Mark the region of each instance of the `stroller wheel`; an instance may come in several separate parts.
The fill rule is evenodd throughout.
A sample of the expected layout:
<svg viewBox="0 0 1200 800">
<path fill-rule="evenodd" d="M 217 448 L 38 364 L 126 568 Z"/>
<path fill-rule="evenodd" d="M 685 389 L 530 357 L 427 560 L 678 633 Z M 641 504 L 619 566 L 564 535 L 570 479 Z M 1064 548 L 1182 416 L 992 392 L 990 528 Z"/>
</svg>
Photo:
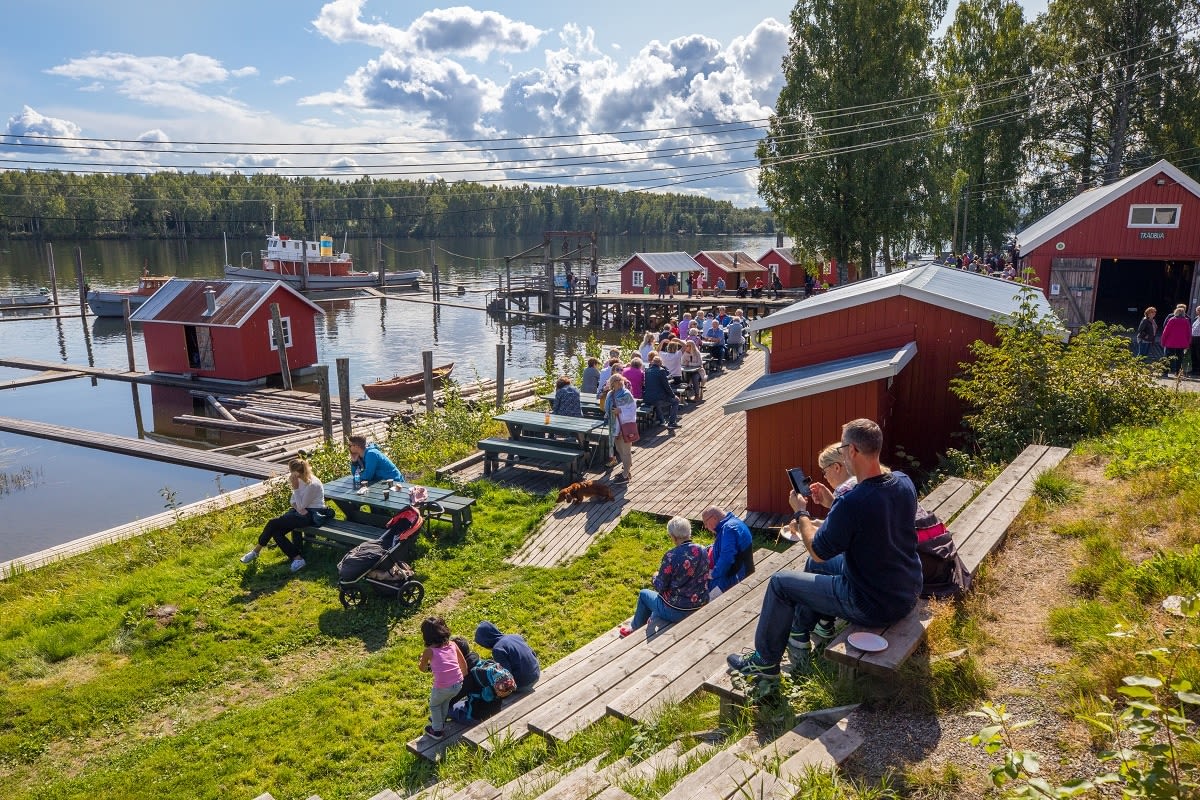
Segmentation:
<svg viewBox="0 0 1200 800">
<path fill-rule="evenodd" d="M 415 580 L 409 580 L 400 586 L 396 593 L 398 602 L 404 609 L 415 609 L 420 606 L 425 592 L 423 584 L 419 581 Z"/>
<path fill-rule="evenodd" d="M 348 610 L 352 608 L 360 607 L 364 605 L 366 601 L 366 596 L 361 590 L 354 588 L 343 588 L 339 588 L 339 599 L 344 608 Z"/>
</svg>

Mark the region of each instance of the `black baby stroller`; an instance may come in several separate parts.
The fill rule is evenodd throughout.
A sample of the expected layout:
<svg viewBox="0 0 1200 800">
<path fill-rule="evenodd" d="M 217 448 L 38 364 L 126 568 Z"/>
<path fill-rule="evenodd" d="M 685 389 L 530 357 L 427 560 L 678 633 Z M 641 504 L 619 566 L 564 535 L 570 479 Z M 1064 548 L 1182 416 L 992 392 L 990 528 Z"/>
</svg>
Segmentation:
<svg viewBox="0 0 1200 800">
<path fill-rule="evenodd" d="M 415 572 L 407 561 L 412 559 L 414 541 L 425 520 L 417 508 L 409 506 L 390 519 L 384 533 L 379 539 L 362 543 L 353 548 L 338 564 L 339 582 L 339 598 L 344 608 L 363 606 L 370 593 L 395 598 L 402 610 L 413 610 L 419 607 L 424 595 L 424 586 L 415 576 Z"/>
</svg>

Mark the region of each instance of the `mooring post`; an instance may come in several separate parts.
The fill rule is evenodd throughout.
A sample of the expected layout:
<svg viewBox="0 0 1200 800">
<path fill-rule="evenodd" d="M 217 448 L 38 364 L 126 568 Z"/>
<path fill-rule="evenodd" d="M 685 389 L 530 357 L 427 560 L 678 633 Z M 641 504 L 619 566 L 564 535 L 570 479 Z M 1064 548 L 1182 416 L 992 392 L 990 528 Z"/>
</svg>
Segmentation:
<svg viewBox="0 0 1200 800">
<path fill-rule="evenodd" d="M 136 368 L 133 338 L 132 324 L 130 320 L 131 310 L 130 300 L 127 297 L 122 299 L 123 317 L 127 350 L 129 372 L 136 372 Z"/>
<path fill-rule="evenodd" d="M 430 245 L 430 261 L 432 278 L 433 294 L 433 299 L 436 301 L 440 300 L 440 282 L 439 269 L 435 253 L 436 240 L 431 240 Z"/>
<path fill-rule="evenodd" d="M 316 366 L 316 378 L 320 394 L 321 412 L 324 440 L 328 444 L 333 442 L 333 427 L 328 365 L 322 364 Z"/>
<path fill-rule="evenodd" d="M 504 398 L 505 370 L 505 345 L 499 342 L 496 346 L 496 408 L 499 410 L 503 408 Z"/>
<path fill-rule="evenodd" d="M 338 357 L 336 363 L 343 443 L 347 442 L 349 437 L 352 433 L 351 426 L 350 391 L 349 376 L 349 359 L 345 357 Z"/>
<path fill-rule="evenodd" d="M 79 293 L 80 311 L 82 316 L 86 316 L 86 303 L 87 285 L 84 276 L 84 268 L 81 247 L 76 247 L 76 274 Z"/>
<path fill-rule="evenodd" d="M 422 360 L 424 376 L 425 400 L 427 414 L 432 415 L 435 407 L 434 400 L 433 369 L 433 355 L 431 350 L 426 350 L 422 352 Z"/>
<path fill-rule="evenodd" d="M 386 287 L 386 272 L 383 257 L 382 240 L 377 238 L 376 241 L 376 259 L 378 284 L 380 291 Z"/>
<path fill-rule="evenodd" d="M 56 314 L 58 313 L 59 299 L 57 286 L 56 267 L 52 243 L 47 243 L 48 263 L 51 292 Z"/>
<path fill-rule="evenodd" d="M 309 287 L 310 272 L 307 245 L 307 241 L 303 241 L 302 253 L 303 257 L 301 279 L 301 286 L 302 290 L 307 291 Z"/>
<path fill-rule="evenodd" d="M 290 391 L 292 387 L 292 383 L 286 348 L 286 343 L 280 310 L 278 303 L 271 303 L 270 308 L 272 319 L 273 331 L 280 363 L 283 388 Z"/>
</svg>

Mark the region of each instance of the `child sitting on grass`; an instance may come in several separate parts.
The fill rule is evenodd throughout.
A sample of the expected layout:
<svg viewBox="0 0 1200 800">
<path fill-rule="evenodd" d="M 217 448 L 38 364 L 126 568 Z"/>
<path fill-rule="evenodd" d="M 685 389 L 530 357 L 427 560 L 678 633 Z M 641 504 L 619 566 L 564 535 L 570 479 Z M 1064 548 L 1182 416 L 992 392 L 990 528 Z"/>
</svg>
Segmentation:
<svg viewBox="0 0 1200 800">
<path fill-rule="evenodd" d="M 444 725 L 450 709 L 451 700 L 456 696 L 462 687 L 463 679 L 467 671 L 467 664 L 460 650 L 451 640 L 451 632 L 443 619 L 439 617 L 429 617 L 421 623 L 421 632 L 426 646 L 419 659 L 419 670 L 433 673 L 433 684 L 429 701 L 431 724 L 425 727 L 424 733 L 435 739 L 441 739 L 444 735 Z"/>
</svg>

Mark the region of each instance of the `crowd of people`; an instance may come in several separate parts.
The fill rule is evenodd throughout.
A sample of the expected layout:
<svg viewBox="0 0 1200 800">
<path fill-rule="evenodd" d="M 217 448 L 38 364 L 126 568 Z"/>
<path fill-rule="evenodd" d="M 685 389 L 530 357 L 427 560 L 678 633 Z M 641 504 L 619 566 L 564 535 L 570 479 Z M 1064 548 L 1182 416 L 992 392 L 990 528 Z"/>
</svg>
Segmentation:
<svg viewBox="0 0 1200 800">
<path fill-rule="evenodd" d="M 1187 363 L 1187 377 L 1200 378 L 1200 306 L 1196 306 L 1192 317 L 1188 317 L 1186 303 L 1178 303 L 1160 329 L 1158 324 L 1156 307 L 1151 306 L 1146 308 L 1134 334 L 1135 354 L 1147 361 L 1153 361 L 1159 358 L 1155 349 L 1156 339 L 1160 345 L 1164 356 L 1162 377 L 1180 374 Z"/>
</svg>

